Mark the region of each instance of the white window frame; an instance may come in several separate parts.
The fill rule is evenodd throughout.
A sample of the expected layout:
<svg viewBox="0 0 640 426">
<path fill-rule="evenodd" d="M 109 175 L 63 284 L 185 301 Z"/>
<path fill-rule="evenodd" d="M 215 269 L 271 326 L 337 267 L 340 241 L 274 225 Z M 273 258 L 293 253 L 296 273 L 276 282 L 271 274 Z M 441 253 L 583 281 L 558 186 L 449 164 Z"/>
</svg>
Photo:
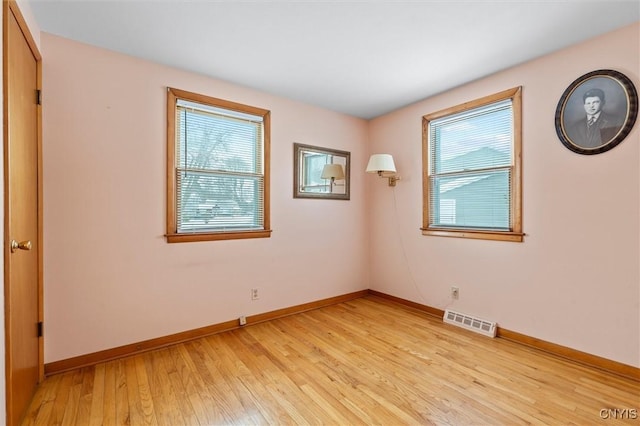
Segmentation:
<svg viewBox="0 0 640 426">
<path fill-rule="evenodd" d="M 517 87 L 426 115 L 422 117 L 423 131 L 423 215 L 422 235 L 437 236 L 522 242 L 524 237 L 522 229 L 522 119 L 522 102 L 521 97 L 522 87 Z M 513 150 L 511 170 L 510 195 L 510 219 L 509 230 L 498 230 L 479 228 L 461 228 L 437 226 L 430 222 L 431 205 L 431 179 L 432 144 L 429 138 L 431 121 L 507 100 L 512 101 L 513 125 Z"/>
</svg>

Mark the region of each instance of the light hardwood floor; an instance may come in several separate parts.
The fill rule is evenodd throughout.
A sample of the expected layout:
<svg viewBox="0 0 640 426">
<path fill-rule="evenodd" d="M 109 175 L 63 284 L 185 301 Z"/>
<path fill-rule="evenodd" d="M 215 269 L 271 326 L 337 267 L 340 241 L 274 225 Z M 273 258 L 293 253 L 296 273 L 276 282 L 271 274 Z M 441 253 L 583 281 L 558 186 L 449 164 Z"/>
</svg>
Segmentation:
<svg viewBox="0 0 640 426">
<path fill-rule="evenodd" d="M 640 424 L 640 383 L 566 361 L 503 339 L 492 339 L 445 324 L 437 318 L 374 296 L 371 296 L 219 334 L 178 345 L 49 377 L 40 387 L 24 420 L 25 425 L 129 425 L 308 424 L 352 425 L 363 424 L 395 425 L 414 424 L 493 425 L 540 424 L 564 425 L 617 424 Z M 619 409 L 617 418 L 601 419 L 602 409 Z"/>
</svg>

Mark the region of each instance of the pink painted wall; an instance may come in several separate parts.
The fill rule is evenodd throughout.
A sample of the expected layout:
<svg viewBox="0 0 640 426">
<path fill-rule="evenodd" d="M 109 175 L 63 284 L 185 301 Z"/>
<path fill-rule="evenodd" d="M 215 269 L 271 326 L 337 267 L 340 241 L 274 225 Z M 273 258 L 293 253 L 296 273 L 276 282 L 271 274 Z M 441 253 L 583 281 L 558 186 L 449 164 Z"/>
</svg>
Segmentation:
<svg viewBox="0 0 640 426">
<path fill-rule="evenodd" d="M 46 326 L 45 363 L 234 319 L 242 315 L 257 314 L 368 288 L 368 239 L 365 204 L 365 174 L 368 129 L 366 121 L 78 43 L 43 33 L 44 137 L 45 226 L 45 308 Z M 272 110 L 271 217 L 273 236 L 267 239 L 167 244 L 163 236 L 165 230 L 166 86 L 182 89 Z M 294 141 L 352 152 L 351 200 L 305 200 L 292 198 Z M 260 300 L 250 301 L 250 288 L 260 289 Z"/>
<path fill-rule="evenodd" d="M 579 76 L 597 69 L 614 69 L 626 74 L 640 89 L 640 24 L 636 24 L 433 97 L 372 121 L 370 125 L 370 151 L 393 153 L 402 179 L 394 190 L 373 178 L 367 183 L 371 216 L 370 268 L 372 289 L 442 309 L 449 308 L 498 322 L 504 328 L 634 366 L 640 366 L 640 174 L 640 121 L 623 143 L 607 153 L 591 156 L 574 154 L 561 144 L 555 132 L 554 116 L 557 103 L 566 87 Z M 421 145 L 421 117 L 426 114 L 520 85 L 523 89 L 523 116 L 524 230 L 527 234 L 524 244 L 422 236 L 419 230 L 422 218 Z M 449 296 L 450 286 L 460 287 L 460 299 L 452 302 Z"/>
<path fill-rule="evenodd" d="M 502 327 L 631 365 L 640 366 L 640 174 L 639 123 L 621 145 L 603 155 L 581 156 L 563 148 L 554 131 L 554 113 L 560 95 L 575 78 L 594 69 L 611 68 L 625 73 L 640 88 L 639 23 L 436 96 L 368 122 L 223 82 L 95 48 L 43 33 L 40 37 L 44 59 L 45 313 L 47 324 L 45 363 L 250 315 L 368 288 L 443 309 L 448 307 L 497 321 Z M 173 86 L 272 110 L 272 239 L 168 245 L 164 240 L 165 86 Z M 519 85 L 523 85 L 524 244 L 421 236 L 421 115 Z M 350 202 L 292 199 L 292 151 L 294 141 L 352 151 L 352 189 Z M 369 152 L 392 152 L 403 179 L 393 189 L 374 176 L 362 174 Z M 460 300 L 451 302 L 448 291 L 451 285 L 460 287 Z M 250 302 L 249 288 L 259 287 L 262 299 Z M 251 267 L 243 266 L 244 259 L 251 259 Z"/>
</svg>

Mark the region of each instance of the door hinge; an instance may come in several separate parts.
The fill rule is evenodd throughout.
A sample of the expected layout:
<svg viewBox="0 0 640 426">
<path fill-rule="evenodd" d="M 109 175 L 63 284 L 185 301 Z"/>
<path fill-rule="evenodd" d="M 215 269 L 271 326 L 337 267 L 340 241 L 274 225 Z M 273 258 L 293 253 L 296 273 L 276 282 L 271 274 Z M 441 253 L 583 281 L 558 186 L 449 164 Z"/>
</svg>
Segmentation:
<svg viewBox="0 0 640 426">
<path fill-rule="evenodd" d="M 38 105 L 42 105 L 42 91 L 39 89 L 37 89 L 36 92 L 36 104 Z"/>
<path fill-rule="evenodd" d="M 37 337 L 43 337 L 43 322 L 41 321 L 37 323 Z"/>
</svg>

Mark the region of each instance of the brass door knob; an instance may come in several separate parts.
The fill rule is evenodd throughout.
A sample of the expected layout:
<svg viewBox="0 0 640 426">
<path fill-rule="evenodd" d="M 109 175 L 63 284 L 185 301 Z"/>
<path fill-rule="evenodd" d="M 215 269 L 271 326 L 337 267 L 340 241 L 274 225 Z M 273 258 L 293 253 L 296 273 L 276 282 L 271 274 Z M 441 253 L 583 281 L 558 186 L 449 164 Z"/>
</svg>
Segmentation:
<svg viewBox="0 0 640 426">
<path fill-rule="evenodd" d="M 24 241 L 18 242 L 12 239 L 11 244 L 11 251 L 12 253 L 19 249 L 22 250 L 27 250 L 25 251 L 31 250 L 32 246 L 32 245 L 31 241 Z"/>
</svg>

